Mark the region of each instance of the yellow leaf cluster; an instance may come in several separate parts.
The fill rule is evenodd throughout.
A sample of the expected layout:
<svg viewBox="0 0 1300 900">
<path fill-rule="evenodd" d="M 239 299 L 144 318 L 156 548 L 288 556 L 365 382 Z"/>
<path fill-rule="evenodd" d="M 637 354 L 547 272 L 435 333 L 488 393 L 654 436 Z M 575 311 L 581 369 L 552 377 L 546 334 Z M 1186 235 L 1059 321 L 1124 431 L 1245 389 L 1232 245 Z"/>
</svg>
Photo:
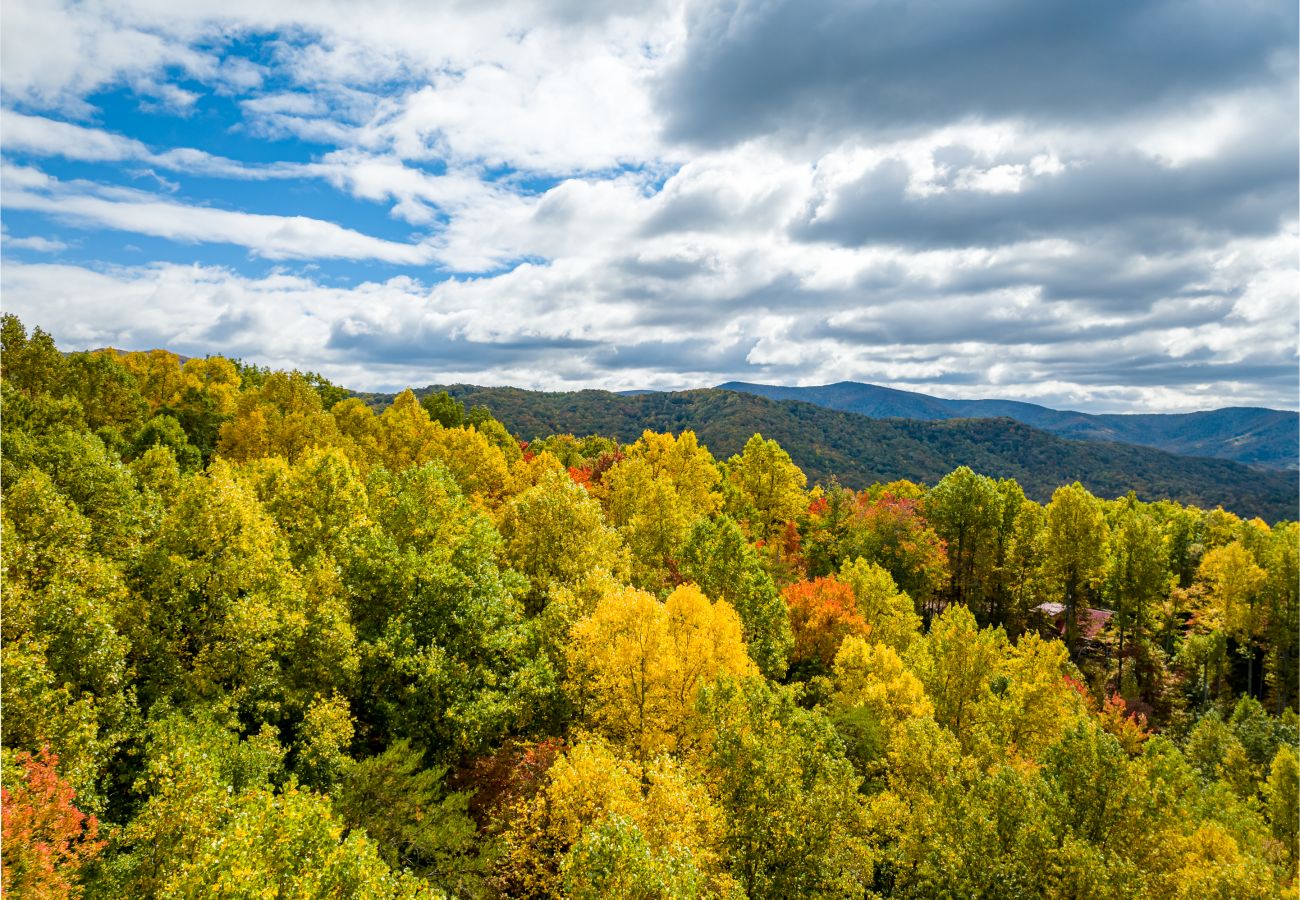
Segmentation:
<svg viewBox="0 0 1300 900">
<path fill-rule="evenodd" d="M 677 588 L 663 604 L 646 592 L 626 587 L 603 596 L 591 615 L 574 625 L 570 652 L 576 684 L 582 694 L 589 721 L 615 743 L 628 749 L 635 759 L 643 761 L 662 753 L 687 749 L 697 740 L 695 702 L 700 687 L 722 674 L 745 676 L 758 672 L 745 650 L 738 616 L 726 601 L 711 603 L 693 584 Z"/>
</svg>

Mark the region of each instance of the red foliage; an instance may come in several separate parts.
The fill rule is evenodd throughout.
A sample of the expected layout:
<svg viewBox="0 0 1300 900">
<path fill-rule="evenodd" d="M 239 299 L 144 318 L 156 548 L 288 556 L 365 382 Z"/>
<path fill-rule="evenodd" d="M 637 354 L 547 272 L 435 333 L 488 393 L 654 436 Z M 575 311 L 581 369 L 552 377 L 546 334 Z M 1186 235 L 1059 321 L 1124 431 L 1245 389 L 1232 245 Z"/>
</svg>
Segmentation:
<svg viewBox="0 0 1300 900">
<path fill-rule="evenodd" d="M 612 453 L 607 452 L 600 455 L 591 466 L 591 483 L 600 484 L 603 480 L 604 474 L 613 466 L 624 459 L 624 455 L 620 450 Z"/>
<path fill-rule="evenodd" d="M 15 896 L 63 898 L 80 896 L 81 891 L 77 879 L 79 870 L 102 850 L 106 842 L 98 840 L 98 823 L 95 817 L 86 815 L 73 805 L 75 789 L 57 774 L 58 756 L 44 747 L 36 757 L 24 751 L 17 754 L 16 761 L 23 771 L 22 779 L 0 790 L 4 864 L 2 876 L 3 892 Z"/>
<path fill-rule="evenodd" d="M 474 790 L 468 811 L 481 828 L 487 827 L 502 809 L 507 808 L 519 800 L 531 798 L 538 790 L 547 772 L 556 759 L 566 748 L 562 738 L 550 738 L 534 743 L 510 741 L 493 754 L 478 758 L 468 768 L 457 773 L 452 782 L 456 790 Z"/>
<path fill-rule="evenodd" d="M 1091 707 L 1094 706 L 1093 700 L 1090 692 L 1086 684 L 1068 675 L 1062 676 L 1064 682 L 1083 698 Z"/>
<path fill-rule="evenodd" d="M 801 539 L 798 527 L 795 522 L 791 521 L 786 523 L 781 536 L 781 551 L 783 559 L 789 564 L 802 567 L 802 548 Z"/>
<path fill-rule="evenodd" d="M 815 498 L 809 503 L 808 514 L 811 516 L 820 516 L 829 509 L 829 502 L 825 496 Z"/>
<path fill-rule="evenodd" d="M 871 630 L 858 612 L 856 598 L 850 585 L 831 575 L 810 581 L 801 581 L 787 587 L 782 593 L 788 608 L 795 642 L 791 660 L 793 664 L 817 662 L 829 669 L 843 639 L 852 634 L 867 636 Z"/>
<path fill-rule="evenodd" d="M 885 492 L 873 500 L 865 491 L 856 496 L 855 508 L 850 527 L 852 535 L 849 541 L 852 554 L 860 555 L 890 571 L 899 586 L 917 600 L 925 600 L 946 579 L 948 563 L 945 543 L 934 531 L 921 512 L 919 501 Z"/>
<path fill-rule="evenodd" d="M 571 479 L 577 484 L 585 488 L 589 489 L 592 481 L 592 469 L 590 466 L 582 467 L 577 467 L 569 466 L 568 473 Z"/>
</svg>

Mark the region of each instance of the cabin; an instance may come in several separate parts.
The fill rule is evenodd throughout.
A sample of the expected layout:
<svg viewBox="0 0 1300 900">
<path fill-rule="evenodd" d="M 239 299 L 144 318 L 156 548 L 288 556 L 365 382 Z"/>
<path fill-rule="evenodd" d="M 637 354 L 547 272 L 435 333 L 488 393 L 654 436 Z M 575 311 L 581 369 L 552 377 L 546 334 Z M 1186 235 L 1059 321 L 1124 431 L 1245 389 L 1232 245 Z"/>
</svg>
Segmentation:
<svg viewBox="0 0 1300 900">
<path fill-rule="evenodd" d="M 1079 605 L 1076 609 L 1079 636 L 1086 641 L 1098 641 L 1103 630 L 1114 614 L 1112 610 L 1096 609 Z M 1066 630 L 1066 607 L 1063 603 L 1045 602 L 1034 608 L 1033 612 L 1039 615 L 1040 630 L 1054 632 L 1056 636 L 1064 638 Z"/>
</svg>

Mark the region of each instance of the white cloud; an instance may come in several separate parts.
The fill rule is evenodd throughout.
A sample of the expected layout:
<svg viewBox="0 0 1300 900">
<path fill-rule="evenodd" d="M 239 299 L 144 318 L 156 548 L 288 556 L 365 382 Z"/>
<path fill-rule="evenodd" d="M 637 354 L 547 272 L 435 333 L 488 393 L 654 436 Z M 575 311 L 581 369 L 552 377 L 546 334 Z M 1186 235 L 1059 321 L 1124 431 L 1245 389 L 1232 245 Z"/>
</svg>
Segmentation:
<svg viewBox="0 0 1300 900">
<path fill-rule="evenodd" d="M 43 237 L 37 235 L 16 237 L 10 234 L 7 229 L 0 225 L 0 245 L 7 249 L 23 249 L 43 253 L 58 253 L 66 249 L 68 245 L 62 241 Z"/>
<path fill-rule="evenodd" d="M 146 22 L 114 15 L 107 4 L 50 3 L 6 3 L 3 33 L 0 37 L 0 82 L 9 100 L 84 115 L 91 110 L 84 96 L 121 79 L 133 82 L 147 90 L 150 77 L 167 67 L 175 67 L 195 76 L 211 75 L 217 67 L 213 57 L 189 46 L 189 34 L 168 33 L 165 29 L 150 29 Z"/>
<path fill-rule="evenodd" d="M 146 159 L 151 155 L 145 145 L 138 141 L 98 129 L 86 127 L 45 117 L 28 115 L 9 109 L 0 109 L 0 132 L 3 136 L 5 151 L 11 153 L 17 152 L 45 156 L 61 156 L 69 159 L 85 161 L 113 161 Z"/>
<path fill-rule="evenodd" d="M 401 264 L 427 263 L 432 256 L 427 247 L 382 240 L 324 221 L 307 217 L 255 214 L 202 207 L 164 200 L 146 192 L 75 182 L 63 183 L 35 171 L 5 165 L 3 203 L 9 209 L 36 211 L 83 226 L 104 227 L 185 242 L 224 243 L 242 246 L 267 259 L 305 258 L 372 259 Z"/>
<path fill-rule="evenodd" d="M 360 259 L 486 275 L 425 285 L 397 277 L 344 289 L 280 272 L 259 278 L 210 267 L 104 268 L 6 265 L 6 305 L 23 304 L 48 328 L 41 295 L 70 323 L 64 339 L 87 344 L 148 342 L 201 352 L 224 349 L 265 361 L 323 369 L 358 387 L 454 379 L 558 387 L 586 381 L 616 387 L 703 385 L 734 377 L 804 383 L 855 378 L 961 396 L 998 395 L 1107 408 L 1185 408 L 1239 401 L 1294 405 L 1293 384 L 1276 375 L 1296 360 L 1296 228 L 1270 219 L 1279 182 L 1215 179 L 1220 171 L 1259 172 L 1255 153 L 1295 143 L 1293 61 L 1282 60 L 1277 84 L 1226 84 L 1170 108 L 1038 121 L 1030 114 L 920 116 L 912 126 L 878 135 L 854 122 L 817 122 L 834 111 L 809 99 L 805 131 L 779 128 L 705 151 L 666 138 L 661 76 L 680 61 L 696 3 L 613 4 L 462 2 L 441 4 L 312 2 L 125 0 L 39 3 L 17 0 L 6 7 L 0 77 L 8 108 L 0 112 L 6 158 L 58 158 L 156 174 L 163 191 L 187 178 L 317 180 L 406 222 L 418 235 L 406 244 L 306 216 L 258 214 L 82 181 L 59 181 L 30 165 L 6 165 L 4 205 L 86 228 L 112 228 L 188 243 L 230 243 L 270 260 Z M 1167 220 L 1103 225 L 1083 234 L 1043 221 L 1005 239 L 956 233 L 975 203 L 1019 203 L 1044 188 L 1119 159 L 1149 164 L 1151 172 L 1208 172 L 1187 194 L 1223 192 L 1213 222 L 1174 195 Z M 160 115 L 192 115 L 209 90 L 238 112 L 241 138 L 318 143 L 311 160 L 243 162 L 194 146 L 159 146 L 94 126 L 93 92 L 125 84 Z M 899 177 L 902 208 L 929 200 L 938 211 L 912 234 L 837 241 L 812 230 L 885 195 L 849 190 L 875 171 Z M 275 34 L 253 62 L 226 53 L 230 40 Z M 5 245 L 35 250 L 44 238 L 25 233 Z M 743 92 L 746 70 L 715 72 Z"/>
<path fill-rule="evenodd" d="M 743 263 L 740 248 L 714 245 L 706 252 L 715 262 L 686 279 L 683 292 L 656 293 L 656 274 L 614 265 L 604 258 L 568 259 L 545 266 L 526 264 L 500 276 L 425 284 L 403 277 L 343 289 L 303 275 L 244 276 L 216 267 L 157 265 L 92 271 L 81 266 L 7 263 L 2 276 L 6 308 L 51 331 L 68 346 L 168 347 L 188 354 L 228 353 L 270 364 L 316 369 L 352 387 L 377 389 L 459 381 L 559 389 L 705 386 L 733 378 L 815 384 L 850 378 L 955 397 L 1014 396 L 1050 404 L 1112 411 L 1185 410 L 1232 404 L 1286 405 L 1286 392 L 1249 374 L 1261 366 L 1286 367 L 1294 358 L 1293 312 L 1283 300 L 1294 295 L 1297 267 L 1254 284 L 1220 315 L 1218 301 L 1205 299 L 1201 321 L 1188 320 L 1186 301 L 1168 300 L 1140 314 L 1098 313 L 1079 303 L 1042 304 L 1031 288 L 990 295 L 944 295 L 919 287 L 932 321 L 917 321 L 915 299 L 862 306 L 851 292 L 819 294 L 798 278 L 764 302 L 772 281 L 791 278 L 789 260 L 776 259 L 762 276 Z M 1283 255 L 1289 240 L 1241 241 L 1223 251 L 1228 268 L 1248 272 Z M 1199 366 L 1205 377 L 1167 383 L 1141 381 L 1132 369 L 1154 363 Z M 960 253 L 933 254 L 928 267 L 935 286 L 962 262 Z M 861 275 L 892 270 L 900 259 L 859 259 Z M 853 329 L 878 331 L 871 341 L 854 340 Z M 753 280 L 730 277 L 737 269 Z"/>
</svg>

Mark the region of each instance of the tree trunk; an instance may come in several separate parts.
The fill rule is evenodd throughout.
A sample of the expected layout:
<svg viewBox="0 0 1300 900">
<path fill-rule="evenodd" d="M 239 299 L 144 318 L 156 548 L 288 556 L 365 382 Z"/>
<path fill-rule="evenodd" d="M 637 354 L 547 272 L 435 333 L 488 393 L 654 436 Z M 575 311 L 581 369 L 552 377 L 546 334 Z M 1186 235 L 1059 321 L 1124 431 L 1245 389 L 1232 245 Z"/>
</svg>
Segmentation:
<svg viewBox="0 0 1300 900">
<path fill-rule="evenodd" d="M 1124 645 L 1125 631 L 1122 605 L 1120 611 L 1120 621 L 1119 640 L 1117 656 L 1117 677 L 1116 692 L 1122 695 L 1123 691 L 1122 677 L 1124 657 Z"/>
<path fill-rule="evenodd" d="M 1074 656 L 1078 629 L 1075 577 L 1072 573 L 1066 580 L 1066 641 L 1067 647 L 1072 657 Z"/>
</svg>

